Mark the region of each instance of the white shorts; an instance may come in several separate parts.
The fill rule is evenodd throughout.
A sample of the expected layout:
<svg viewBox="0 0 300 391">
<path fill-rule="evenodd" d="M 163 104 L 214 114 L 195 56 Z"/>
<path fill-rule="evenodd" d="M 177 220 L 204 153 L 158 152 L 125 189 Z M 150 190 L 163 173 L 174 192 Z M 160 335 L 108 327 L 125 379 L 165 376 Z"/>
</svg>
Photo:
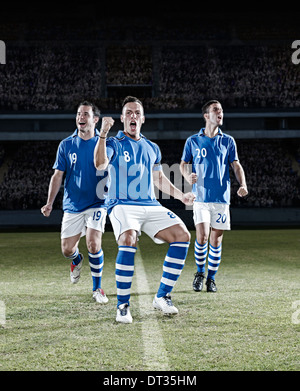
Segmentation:
<svg viewBox="0 0 300 391">
<path fill-rule="evenodd" d="M 174 213 L 168 209 L 160 205 L 154 206 L 116 205 L 112 210 L 109 216 L 113 228 L 116 241 L 118 241 L 120 235 L 124 232 L 131 229 L 137 231 L 139 237 L 141 235 L 141 231 L 145 232 L 157 244 L 165 243 L 165 241 L 154 237 L 158 232 L 162 230 L 177 224 L 184 224 L 182 220 Z"/>
<path fill-rule="evenodd" d="M 63 216 L 61 228 L 61 239 L 71 237 L 77 235 L 81 232 L 81 237 L 86 234 L 86 228 L 91 228 L 104 233 L 105 223 L 106 223 L 107 209 L 99 207 L 97 208 L 91 208 L 79 213 L 69 213 L 65 212 Z"/>
<path fill-rule="evenodd" d="M 216 229 L 225 230 L 231 230 L 230 221 L 230 217 L 229 206 L 228 204 L 212 203 L 194 202 L 193 209 L 193 217 L 195 226 L 200 223 L 208 222 L 212 228 Z"/>
</svg>

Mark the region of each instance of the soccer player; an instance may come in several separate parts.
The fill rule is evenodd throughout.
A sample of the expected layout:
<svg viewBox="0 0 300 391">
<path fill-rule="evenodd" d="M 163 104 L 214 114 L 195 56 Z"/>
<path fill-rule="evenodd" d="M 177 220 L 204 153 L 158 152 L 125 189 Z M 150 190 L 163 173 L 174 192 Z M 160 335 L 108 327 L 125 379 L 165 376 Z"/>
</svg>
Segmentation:
<svg viewBox="0 0 300 391">
<path fill-rule="evenodd" d="M 172 184 L 162 172 L 161 162 L 161 153 L 158 145 L 152 142 L 140 133 L 142 125 L 145 121 L 144 110 L 141 101 L 134 97 L 128 96 L 123 102 L 121 120 L 124 129 L 115 136 L 105 140 L 100 138 L 95 150 L 95 166 L 99 169 L 105 169 L 108 165 L 108 212 L 118 246 L 118 252 L 116 260 L 117 310 L 116 322 L 132 323 L 132 317 L 130 311 L 130 293 L 134 270 L 134 259 L 137 248 L 138 237 L 143 230 L 156 243 L 169 243 L 169 248 L 163 263 L 163 272 L 158 291 L 153 300 L 153 307 L 160 310 L 165 314 L 178 314 L 178 309 L 173 305 L 170 294 L 183 269 L 188 250 L 190 239 L 190 234 L 182 220 L 176 215 L 158 202 L 155 196 L 154 189 L 154 184 L 162 191 L 180 200 L 187 205 L 192 205 L 195 196 L 191 193 L 184 194 Z"/>
<path fill-rule="evenodd" d="M 49 217 L 52 211 L 53 203 L 62 184 L 63 179 L 65 175 L 64 187 L 63 208 L 64 212 L 61 229 L 61 246 L 63 255 L 71 261 L 70 279 L 73 284 L 78 283 L 83 261 L 83 256 L 79 251 L 78 245 L 81 237 L 86 235 L 89 263 L 92 276 L 93 288 L 93 298 L 97 303 L 104 304 L 109 301 L 101 286 L 104 257 L 101 247 L 102 235 L 105 226 L 107 211 L 104 205 L 105 200 L 101 193 L 97 195 L 96 188 L 102 177 L 96 173 L 93 158 L 94 149 L 100 134 L 95 127 L 100 117 L 100 110 L 93 104 L 86 101 L 80 103 L 77 110 L 76 121 L 77 128 L 73 134 L 60 142 L 53 168 L 55 171 L 50 180 L 47 203 L 40 209 L 44 216 Z M 103 117 L 101 131 L 110 129 L 114 121 L 109 117 Z"/>
<path fill-rule="evenodd" d="M 197 270 L 193 282 L 193 290 L 200 292 L 203 288 L 203 282 L 205 275 L 206 259 L 208 253 L 208 270 L 206 282 L 207 292 L 217 292 L 215 277 L 221 261 L 223 230 L 230 230 L 230 216 L 229 212 L 230 196 L 230 184 L 229 167 L 231 166 L 240 186 L 237 193 L 240 197 L 245 197 L 248 193 L 244 171 L 239 161 L 235 140 L 230 136 L 222 132 L 219 126 L 223 125 L 223 110 L 221 104 L 216 100 L 211 100 L 204 104 L 202 111 L 205 121 L 205 128 L 201 129 L 199 133 L 193 135 L 186 140 L 180 165 L 180 171 L 189 184 L 193 185 L 193 193 L 197 196 L 193 208 L 193 216 L 196 229 L 195 252 L 195 259 Z"/>
</svg>

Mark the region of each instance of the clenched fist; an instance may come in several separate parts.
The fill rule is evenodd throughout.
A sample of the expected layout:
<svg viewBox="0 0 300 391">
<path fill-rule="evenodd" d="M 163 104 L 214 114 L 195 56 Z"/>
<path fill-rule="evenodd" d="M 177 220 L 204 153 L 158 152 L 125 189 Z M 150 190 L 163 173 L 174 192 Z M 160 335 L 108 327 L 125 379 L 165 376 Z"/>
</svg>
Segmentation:
<svg viewBox="0 0 300 391">
<path fill-rule="evenodd" d="M 182 202 L 186 205 L 190 206 L 193 205 L 195 199 L 195 195 L 193 193 L 189 192 L 183 195 Z"/>
<path fill-rule="evenodd" d="M 41 209 L 41 213 L 46 217 L 49 217 L 52 211 L 52 205 L 48 204 L 44 205 Z"/>
<path fill-rule="evenodd" d="M 192 185 L 196 183 L 198 179 L 198 177 L 196 173 L 192 173 L 188 176 L 187 180 L 190 185 Z"/>
<path fill-rule="evenodd" d="M 113 125 L 114 123 L 114 121 L 112 117 L 103 117 L 100 131 L 100 135 L 106 137 L 109 131 Z"/>
<path fill-rule="evenodd" d="M 238 190 L 237 192 L 238 196 L 243 197 L 247 196 L 248 195 L 248 191 L 246 186 L 241 186 Z"/>
</svg>

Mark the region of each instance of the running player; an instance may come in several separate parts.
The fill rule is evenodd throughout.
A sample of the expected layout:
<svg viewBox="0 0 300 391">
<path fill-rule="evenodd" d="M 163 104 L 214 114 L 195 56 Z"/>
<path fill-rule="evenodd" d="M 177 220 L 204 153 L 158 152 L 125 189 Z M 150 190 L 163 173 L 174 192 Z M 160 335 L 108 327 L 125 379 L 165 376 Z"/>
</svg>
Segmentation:
<svg viewBox="0 0 300 391">
<path fill-rule="evenodd" d="M 205 121 L 205 128 L 201 129 L 199 133 L 188 138 L 185 144 L 181 161 L 180 168 L 182 174 L 189 184 L 193 185 L 193 193 L 197 196 L 193 208 L 193 216 L 196 229 L 195 252 L 195 258 L 197 269 L 193 283 L 193 290 L 202 291 L 205 274 L 206 257 L 208 253 L 208 271 L 206 283 L 208 292 L 217 292 L 215 277 L 221 261 L 223 230 L 230 230 L 230 216 L 229 212 L 230 196 L 230 184 L 229 167 L 232 167 L 236 178 L 240 185 L 237 194 L 242 197 L 246 196 L 248 193 L 244 171 L 239 161 L 236 144 L 232 137 L 222 132 L 219 127 L 223 124 L 223 110 L 221 104 L 216 100 L 212 100 L 204 104 L 202 111 Z M 192 166 L 190 171 L 189 162 Z"/>
<path fill-rule="evenodd" d="M 163 272 L 158 291 L 153 300 L 153 306 L 166 314 L 177 314 L 178 310 L 172 303 L 170 294 L 183 269 L 189 245 L 190 235 L 183 221 L 175 214 L 161 205 L 154 196 L 154 184 L 162 191 L 189 205 L 193 204 L 194 196 L 191 192 L 184 194 L 171 183 L 162 172 L 161 162 L 161 153 L 159 147 L 142 135 L 140 131 L 145 119 L 142 102 L 134 97 L 129 96 L 123 101 L 121 120 L 125 129 L 115 136 L 108 139 L 106 143 L 101 137 L 95 150 L 95 166 L 99 169 L 104 169 L 108 166 L 109 177 L 108 186 L 108 212 L 118 246 L 118 252 L 116 260 L 117 310 L 116 322 L 131 323 L 132 319 L 129 307 L 130 303 L 130 293 L 134 269 L 134 259 L 137 248 L 138 237 L 142 231 L 149 235 L 155 243 L 169 243 L 169 248 L 164 261 Z"/>
<path fill-rule="evenodd" d="M 101 283 L 104 257 L 101 247 L 102 235 L 105 226 L 107 211 L 104 205 L 104 197 L 97 198 L 96 190 L 97 186 L 102 177 L 96 171 L 93 160 L 93 154 L 95 146 L 99 138 L 99 132 L 95 127 L 100 117 L 100 110 L 90 102 L 84 101 L 78 105 L 76 120 L 77 129 L 71 136 L 61 141 L 53 168 L 55 171 L 50 180 L 47 203 L 40 209 L 44 216 L 49 217 L 51 213 L 54 201 L 61 186 L 65 174 L 63 208 L 64 213 L 62 221 L 61 234 L 61 246 L 63 255 L 71 261 L 70 280 L 75 285 L 79 280 L 83 260 L 83 256 L 79 251 L 78 245 L 81 237 L 86 235 L 89 262 L 93 284 L 93 299 L 99 303 L 107 303 L 108 299 L 101 287 Z M 103 117 L 101 130 L 108 131 L 113 124 L 113 119 L 109 117 Z"/>
</svg>

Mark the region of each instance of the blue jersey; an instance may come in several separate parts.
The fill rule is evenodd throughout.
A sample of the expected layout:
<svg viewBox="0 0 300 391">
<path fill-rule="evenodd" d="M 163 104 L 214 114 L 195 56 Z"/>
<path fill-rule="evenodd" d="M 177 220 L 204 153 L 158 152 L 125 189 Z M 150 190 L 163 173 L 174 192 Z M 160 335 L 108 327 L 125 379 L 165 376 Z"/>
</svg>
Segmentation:
<svg viewBox="0 0 300 391">
<path fill-rule="evenodd" d="M 123 131 L 119 131 L 116 137 L 109 138 L 106 145 L 107 151 L 107 156 L 109 160 L 108 173 L 108 191 L 107 196 L 108 214 L 116 204 L 137 205 L 160 205 L 155 196 L 152 172 L 154 170 L 161 170 L 161 153 L 158 145 L 152 142 L 142 135 L 140 135 L 140 139 L 136 141 L 125 135 Z"/>
<path fill-rule="evenodd" d="M 103 178 L 100 171 L 97 171 L 94 165 L 94 149 L 99 138 L 99 131 L 95 128 L 95 136 L 88 140 L 84 140 L 78 136 L 77 130 L 69 137 L 61 141 L 58 148 L 55 162 L 52 168 L 65 172 L 63 207 L 63 211 L 71 213 L 76 213 L 81 212 L 89 208 L 98 207 L 103 205 L 105 201 L 103 194 L 97 194 L 97 185 Z"/>
<path fill-rule="evenodd" d="M 192 164 L 192 172 L 197 174 L 198 178 L 197 182 L 193 186 L 193 192 L 196 196 L 195 201 L 211 203 L 230 203 L 230 179 L 229 168 L 231 163 L 238 159 L 236 144 L 234 138 L 224 133 L 219 129 L 217 135 L 211 139 L 204 134 L 204 128 L 202 128 L 199 133 L 192 136 L 187 139 L 184 148 L 182 158 L 184 162 Z"/>
</svg>

